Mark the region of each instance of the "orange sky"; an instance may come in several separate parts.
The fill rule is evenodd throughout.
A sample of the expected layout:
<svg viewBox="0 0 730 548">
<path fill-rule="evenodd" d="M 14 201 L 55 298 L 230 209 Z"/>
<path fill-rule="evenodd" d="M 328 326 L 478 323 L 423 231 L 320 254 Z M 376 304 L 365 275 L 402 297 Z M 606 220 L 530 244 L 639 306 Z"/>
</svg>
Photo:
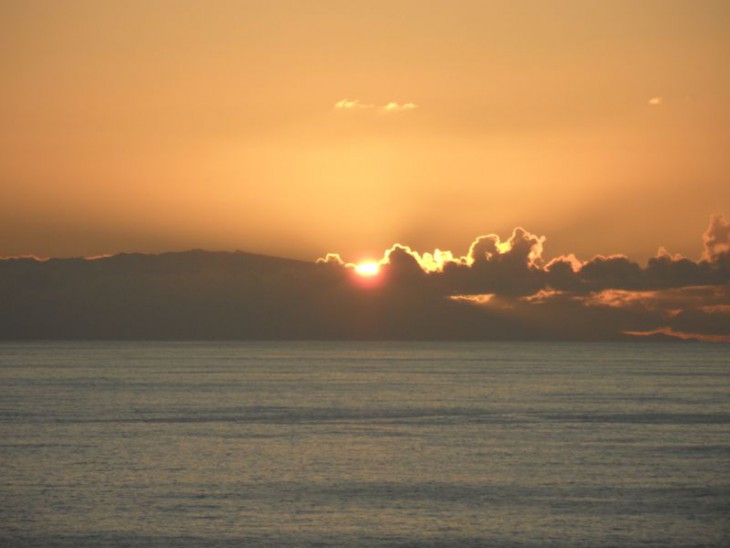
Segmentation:
<svg viewBox="0 0 730 548">
<path fill-rule="evenodd" d="M 439 2 L 221 1 L 39 2 L 3 1 L 0 17 L 0 255 L 66 256 L 197 248 L 251 251 L 313 260 L 331 250 L 352 261 L 378 256 L 396 240 L 421 250 L 448 249 L 463 255 L 476 235 L 495 232 L 507 238 L 515 225 L 547 236 L 546 255 L 626 252 L 639 259 L 653 255 L 659 245 L 695 258 L 702 252 L 697 240 L 712 213 L 730 213 L 730 5 L 725 1 L 490 2 L 486 0 Z"/>
</svg>

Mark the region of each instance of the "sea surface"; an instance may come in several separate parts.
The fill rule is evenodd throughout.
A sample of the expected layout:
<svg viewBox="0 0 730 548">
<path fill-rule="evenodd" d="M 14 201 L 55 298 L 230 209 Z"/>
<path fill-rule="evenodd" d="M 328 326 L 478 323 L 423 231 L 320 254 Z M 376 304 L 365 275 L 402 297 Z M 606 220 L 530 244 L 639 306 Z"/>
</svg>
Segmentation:
<svg viewBox="0 0 730 548">
<path fill-rule="evenodd" d="M 726 345 L 680 344 L 273 342 L 259 343 L 51 342 L 0 344 L 0 546 L 662 546 L 730 546 L 730 347 Z"/>
</svg>

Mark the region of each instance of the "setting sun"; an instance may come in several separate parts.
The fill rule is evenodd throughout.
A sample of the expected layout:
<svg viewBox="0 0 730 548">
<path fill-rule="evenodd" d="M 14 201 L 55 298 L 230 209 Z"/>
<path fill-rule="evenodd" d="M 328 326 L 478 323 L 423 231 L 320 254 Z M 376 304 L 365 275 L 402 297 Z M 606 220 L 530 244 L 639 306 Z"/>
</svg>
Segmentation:
<svg viewBox="0 0 730 548">
<path fill-rule="evenodd" d="M 379 272 L 379 264 L 376 262 L 366 262 L 358 265 L 355 268 L 356 273 L 361 276 L 369 277 L 376 276 Z"/>
</svg>

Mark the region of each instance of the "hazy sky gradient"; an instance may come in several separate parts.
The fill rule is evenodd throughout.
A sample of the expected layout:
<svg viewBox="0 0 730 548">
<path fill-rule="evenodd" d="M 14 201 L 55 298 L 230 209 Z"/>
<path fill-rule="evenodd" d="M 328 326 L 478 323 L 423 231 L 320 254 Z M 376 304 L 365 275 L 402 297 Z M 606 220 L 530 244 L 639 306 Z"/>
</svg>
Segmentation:
<svg viewBox="0 0 730 548">
<path fill-rule="evenodd" d="M 63 256 L 197 248 L 238 249 L 311 260 L 333 250 L 349 260 L 377 257 L 395 241 L 425 250 L 441 247 L 463 254 L 475 235 L 495 232 L 507 237 L 516 224 L 547 236 L 546 255 L 626 252 L 639 260 L 655 254 L 658 245 L 697 258 L 697 238 L 712 213 L 730 213 L 730 5 L 725 1 L 496 2 L 480 1 L 447 2 L 241 2 L 60 2 L 4 1 L 0 11 L 0 255 Z M 392 102 L 418 105 L 414 109 L 381 113 L 380 107 Z M 342 99 L 357 100 L 373 108 L 336 109 Z"/>
</svg>

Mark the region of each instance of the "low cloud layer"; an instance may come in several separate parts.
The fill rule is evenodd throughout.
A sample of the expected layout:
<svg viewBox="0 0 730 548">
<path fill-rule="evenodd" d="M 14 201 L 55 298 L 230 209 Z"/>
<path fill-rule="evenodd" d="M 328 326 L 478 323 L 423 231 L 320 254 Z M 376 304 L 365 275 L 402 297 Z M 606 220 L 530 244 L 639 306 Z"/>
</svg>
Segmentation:
<svg viewBox="0 0 730 548">
<path fill-rule="evenodd" d="M 466 255 L 459 256 L 450 251 L 438 250 L 422 253 L 401 244 L 396 244 L 386 251 L 379 262 L 386 272 L 396 276 L 411 275 L 436 288 L 446 295 L 490 293 L 517 296 L 533 295 L 542 290 L 566 291 L 580 294 L 611 289 L 641 291 L 702 285 L 725 284 L 730 280 L 730 225 L 724 216 L 712 216 L 710 225 L 703 236 L 704 248 L 698 262 L 661 250 L 644 267 L 624 255 L 596 256 L 589 260 L 582 260 L 572 255 L 546 259 L 544 253 L 546 237 L 533 234 L 522 228 L 516 228 L 508 239 L 503 241 L 495 234 L 479 236 L 471 244 Z M 317 262 L 352 268 L 352 264 L 346 262 L 337 254 L 331 253 Z"/>
<path fill-rule="evenodd" d="M 702 258 L 696 261 L 661 250 L 643 266 L 624 255 L 598 256 L 584 261 L 572 255 L 546 259 L 544 255 L 546 237 L 533 234 L 522 228 L 516 228 L 508 239 L 503 241 L 495 234 L 480 236 L 473 241 L 466 255 L 458 256 L 450 251 L 438 250 L 422 253 L 398 243 L 386 251 L 380 262 L 384 284 L 403 284 L 411 288 L 419 287 L 423 295 L 436 295 L 451 301 L 523 318 L 530 324 L 543 316 L 546 323 L 569 314 L 597 330 L 596 339 L 606 333 L 715 341 L 730 340 L 730 224 L 724 216 L 715 215 L 703 236 Z M 337 254 L 329 254 L 319 262 L 345 269 L 354 268 Z M 567 338 L 583 333 L 584 329 L 574 329 L 561 335 Z M 599 316 L 604 322 L 594 322 Z"/>
<path fill-rule="evenodd" d="M 19 258 L 0 260 L 0 338 L 11 339 L 421 339 L 500 340 L 694 340 L 713 342 L 730 342 L 730 226 L 723 216 L 714 216 L 703 238 L 698 261 L 661 251 L 643 266 L 623 255 L 599 256 L 584 260 L 572 255 L 546 258 L 547 238 L 517 227 L 505 241 L 493 233 L 476 238 L 463 256 L 443 250 L 422 253 L 399 243 L 386 250 L 377 268 L 359 268 L 333 252 L 314 263 L 242 253 L 214 253 L 199 251 L 155 255 L 127 254 L 89 259 L 51 259 Z"/>
</svg>

